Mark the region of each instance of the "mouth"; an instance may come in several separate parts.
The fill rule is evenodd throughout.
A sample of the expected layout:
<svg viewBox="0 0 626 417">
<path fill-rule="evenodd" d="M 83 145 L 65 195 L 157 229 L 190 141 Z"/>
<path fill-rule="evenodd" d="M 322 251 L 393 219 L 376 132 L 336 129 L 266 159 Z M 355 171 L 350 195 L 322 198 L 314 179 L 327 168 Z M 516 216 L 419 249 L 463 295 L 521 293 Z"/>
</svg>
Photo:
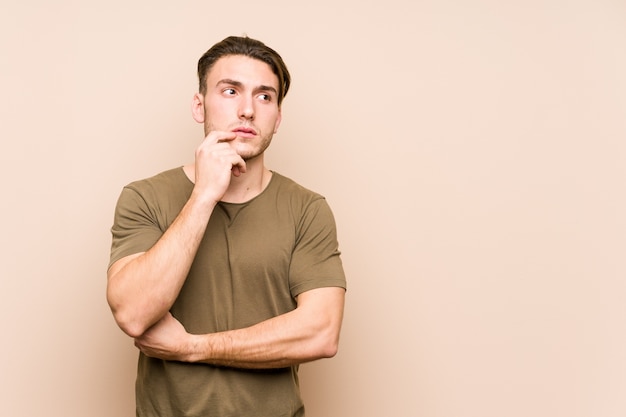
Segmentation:
<svg viewBox="0 0 626 417">
<path fill-rule="evenodd" d="M 232 132 L 236 133 L 238 137 L 249 138 L 254 137 L 258 134 L 257 133 L 254 129 L 247 127 L 240 126 L 232 130 Z"/>
</svg>

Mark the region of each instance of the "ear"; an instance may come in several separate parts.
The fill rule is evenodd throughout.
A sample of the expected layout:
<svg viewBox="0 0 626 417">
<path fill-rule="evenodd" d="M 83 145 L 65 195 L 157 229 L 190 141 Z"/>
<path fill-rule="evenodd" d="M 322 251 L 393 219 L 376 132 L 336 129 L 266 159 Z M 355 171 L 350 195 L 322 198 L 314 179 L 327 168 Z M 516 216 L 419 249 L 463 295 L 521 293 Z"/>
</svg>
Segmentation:
<svg viewBox="0 0 626 417">
<path fill-rule="evenodd" d="M 274 130 L 274 134 L 276 134 L 282 120 L 282 112 L 280 106 L 278 109 L 278 115 L 275 124 Z"/>
<path fill-rule="evenodd" d="M 199 123 L 204 123 L 205 119 L 204 102 L 204 98 L 202 94 L 198 93 L 193 95 L 192 104 L 192 115 L 195 121 Z"/>
</svg>

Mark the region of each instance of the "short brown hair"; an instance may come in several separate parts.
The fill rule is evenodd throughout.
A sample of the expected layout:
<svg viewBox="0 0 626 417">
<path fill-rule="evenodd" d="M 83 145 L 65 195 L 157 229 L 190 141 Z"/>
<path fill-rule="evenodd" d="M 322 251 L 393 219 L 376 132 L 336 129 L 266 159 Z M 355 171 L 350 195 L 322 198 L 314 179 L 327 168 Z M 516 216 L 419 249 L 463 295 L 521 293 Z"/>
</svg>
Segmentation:
<svg viewBox="0 0 626 417">
<path fill-rule="evenodd" d="M 269 65 L 273 72 L 277 76 L 279 85 L 278 98 L 278 105 L 280 106 L 290 87 L 291 79 L 289 72 L 284 62 L 281 57 L 276 51 L 259 41 L 246 36 L 242 37 L 230 36 L 212 46 L 209 50 L 205 52 L 198 62 L 198 68 L 199 90 L 200 94 L 206 94 L 207 89 L 206 80 L 208 73 L 217 60 L 225 56 L 234 55 L 241 55 L 262 61 Z"/>
</svg>

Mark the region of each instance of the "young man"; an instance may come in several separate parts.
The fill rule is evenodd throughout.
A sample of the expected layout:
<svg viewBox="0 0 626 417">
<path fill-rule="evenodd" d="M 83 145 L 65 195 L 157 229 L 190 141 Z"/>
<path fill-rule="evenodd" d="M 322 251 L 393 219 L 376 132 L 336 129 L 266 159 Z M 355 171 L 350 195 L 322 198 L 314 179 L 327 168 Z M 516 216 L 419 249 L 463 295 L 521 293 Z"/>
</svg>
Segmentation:
<svg viewBox="0 0 626 417">
<path fill-rule="evenodd" d="M 117 324 L 133 339 L 140 352 L 136 386 L 137 416 L 273 416 L 304 416 L 304 407 L 298 390 L 298 364 L 336 355 L 344 306 L 345 282 L 332 212 L 323 197 L 266 168 L 263 156 L 281 122 L 281 103 L 290 86 L 290 75 L 280 55 L 262 43 L 246 37 L 229 37 L 210 48 L 198 62 L 199 91 L 192 99 L 192 116 L 204 126 L 205 138 L 195 152 L 195 162 L 125 186 L 117 204 L 112 232 L 113 239 L 108 275 L 107 298 Z"/>
</svg>

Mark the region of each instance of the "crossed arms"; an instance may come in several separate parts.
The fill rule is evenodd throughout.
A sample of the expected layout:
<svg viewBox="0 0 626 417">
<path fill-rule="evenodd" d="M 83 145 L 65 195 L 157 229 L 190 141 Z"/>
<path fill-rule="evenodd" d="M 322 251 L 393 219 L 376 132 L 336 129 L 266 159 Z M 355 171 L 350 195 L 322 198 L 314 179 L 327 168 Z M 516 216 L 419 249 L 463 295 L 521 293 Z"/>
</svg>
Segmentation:
<svg viewBox="0 0 626 417">
<path fill-rule="evenodd" d="M 203 363 L 242 368 L 272 368 L 283 367 L 336 355 L 343 313 L 345 289 L 337 287 L 319 288 L 302 293 L 298 296 L 296 309 L 246 328 L 222 332 L 198 335 L 188 333 L 181 324 L 169 312 L 184 283 L 205 230 L 211 213 L 217 203 L 193 192 L 190 198 L 174 221 L 156 244 L 148 251 L 124 257 L 113 264 L 108 271 L 107 298 L 116 321 L 122 330 L 135 339 L 135 345 L 147 356 L 168 360 Z"/>
</svg>

